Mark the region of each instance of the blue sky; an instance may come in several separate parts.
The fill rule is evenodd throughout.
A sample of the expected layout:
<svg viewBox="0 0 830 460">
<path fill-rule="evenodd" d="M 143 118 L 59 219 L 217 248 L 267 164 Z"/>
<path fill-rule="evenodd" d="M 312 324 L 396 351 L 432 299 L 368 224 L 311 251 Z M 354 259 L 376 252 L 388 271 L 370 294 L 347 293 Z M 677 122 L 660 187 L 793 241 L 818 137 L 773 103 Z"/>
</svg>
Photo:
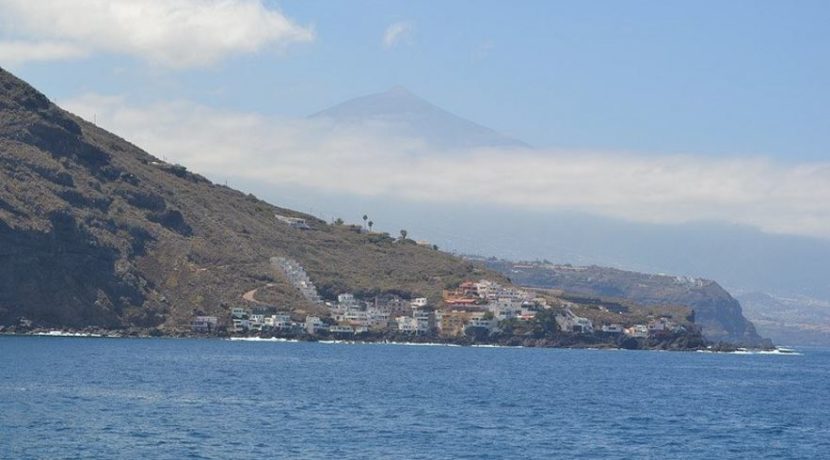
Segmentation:
<svg viewBox="0 0 830 460">
<path fill-rule="evenodd" d="M 822 1 L 572 1 L 568 2 L 255 0 L 111 0 L 0 0 L 0 62 L 71 110 L 161 156 L 218 178 L 226 174 L 243 179 L 239 187 L 300 185 L 328 192 L 415 202 L 500 199 L 499 205 L 546 210 L 585 211 L 599 216 L 651 223 L 712 221 L 751 226 L 764 231 L 830 238 L 830 201 L 830 58 L 830 3 Z M 418 139 L 399 139 L 373 131 L 343 132 L 304 120 L 305 116 L 356 96 L 382 91 L 399 84 L 441 107 L 535 146 L 536 152 L 467 152 L 453 160 L 442 152 L 423 152 L 416 164 L 403 153 L 419 147 Z M 483 179 L 474 187 L 460 186 L 451 173 L 463 165 Z M 347 172 L 359 177 L 369 168 L 378 180 L 370 184 L 339 181 Z M 429 185 L 413 190 L 401 169 L 427 180 Z"/>
<path fill-rule="evenodd" d="M 80 60 L 17 65 L 13 69 L 57 99 L 88 91 L 128 94 L 135 100 L 184 97 L 214 106 L 278 115 L 303 116 L 357 95 L 381 91 L 399 83 L 448 110 L 538 146 L 622 150 L 652 153 L 767 155 L 789 160 L 824 160 L 830 145 L 830 58 L 830 6 L 827 2 L 723 1 L 673 2 L 660 1 L 522 2 L 464 1 L 439 2 L 373 1 L 301 1 L 267 2 L 300 25 L 314 27 L 316 40 L 283 49 L 236 55 L 206 67 L 173 71 L 148 65 L 139 58 L 104 53 Z M 381 45 L 385 29 L 394 22 L 405 22 L 411 29 L 408 37 L 389 50 Z"/>
</svg>

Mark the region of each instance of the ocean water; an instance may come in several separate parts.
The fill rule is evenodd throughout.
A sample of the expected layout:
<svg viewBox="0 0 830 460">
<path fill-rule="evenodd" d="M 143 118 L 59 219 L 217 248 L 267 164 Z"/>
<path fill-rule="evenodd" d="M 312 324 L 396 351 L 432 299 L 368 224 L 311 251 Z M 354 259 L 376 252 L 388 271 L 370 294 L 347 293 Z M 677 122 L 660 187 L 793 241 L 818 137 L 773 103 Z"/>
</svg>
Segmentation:
<svg viewBox="0 0 830 460">
<path fill-rule="evenodd" d="M 744 355 L 671 352 L 488 348 L 401 345 L 244 342 L 209 340 L 0 337 L 0 458 L 226 458 L 241 459 L 278 458 L 399 459 L 472 458 L 824 458 L 830 456 L 830 350 L 802 349 L 800 355 Z"/>
</svg>

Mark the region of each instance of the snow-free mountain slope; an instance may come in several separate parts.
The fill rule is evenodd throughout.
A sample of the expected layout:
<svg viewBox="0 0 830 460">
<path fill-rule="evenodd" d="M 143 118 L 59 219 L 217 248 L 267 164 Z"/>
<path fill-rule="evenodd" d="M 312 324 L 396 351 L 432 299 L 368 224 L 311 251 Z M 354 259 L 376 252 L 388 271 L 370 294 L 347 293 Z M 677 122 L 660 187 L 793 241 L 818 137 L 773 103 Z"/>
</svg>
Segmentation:
<svg viewBox="0 0 830 460">
<path fill-rule="evenodd" d="M 312 115 L 310 118 L 328 120 L 340 126 L 349 127 L 376 128 L 384 134 L 423 140 L 429 147 L 454 150 L 459 149 L 503 147 L 508 148 L 528 148 L 527 144 L 499 133 L 493 130 L 453 114 L 430 103 L 398 85 L 385 92 L 364 96 L 349 100 Z"/>
</svg>

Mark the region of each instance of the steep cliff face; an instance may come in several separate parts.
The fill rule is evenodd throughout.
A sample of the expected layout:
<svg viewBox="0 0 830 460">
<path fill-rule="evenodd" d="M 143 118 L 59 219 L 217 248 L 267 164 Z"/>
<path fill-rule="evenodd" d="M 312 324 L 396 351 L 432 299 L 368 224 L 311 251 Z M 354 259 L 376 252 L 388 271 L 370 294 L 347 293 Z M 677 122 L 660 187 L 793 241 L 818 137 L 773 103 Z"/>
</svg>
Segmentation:
<svg viewBox="0 0 830 460">
<path fill-rule="evenodd" d="M 488 267 L 503 274 L 519 285 L 556 289 L 577 293 L 630 300 L 641 305 L 680 305 L 692 308 L 695 314 L 695 323 L 701 326 L 707 339 L 713 341 L 722 341 L 753 346 L 763 345 L 768 342 L 758 335 L 753 324 L 743 316 L 740 304 L 716 282 L 702 279 L 638 273 L 597 266 L 577 267 L 537 263 L 515 263 L 492 259 L 485 262 Z"/>
<path fill-rule="evenodd" d="M 330 225 L 318 219 L 265 203 L 255 197 L 213 183 L 183 167 L 165 163 L 129 143 L 55 106 L 42 94 L 0 68 L 0 324 L 12 324 L 22 316 L 44 326 L 183 326 L 195 311 L 224 315 L 231 306 L 243 304 L 242 294 L 258 288 L 258 298 L 302 313 L 316 310 L 269 264 L 272 256 L 288 256 L 300 262 L 325 294 L 349 291 L 367 294 L 389 292 L 438 298 L 443 287 L 469 277 L 498 275 L 485 273 L 468 262 L 440 252 L 376 234 L 368 234 L 348 225 Z M 276 214 L 307 219 L 309 229 L 297 229 L 275 218 Z"/>
</svg>

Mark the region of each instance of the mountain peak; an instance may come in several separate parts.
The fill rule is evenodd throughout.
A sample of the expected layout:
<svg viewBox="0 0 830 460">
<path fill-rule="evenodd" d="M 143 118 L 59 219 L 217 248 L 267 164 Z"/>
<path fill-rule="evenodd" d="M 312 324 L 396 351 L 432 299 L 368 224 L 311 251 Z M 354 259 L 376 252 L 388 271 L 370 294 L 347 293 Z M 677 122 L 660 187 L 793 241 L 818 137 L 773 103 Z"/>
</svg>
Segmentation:
<svg viewBox="0 0 830 460">
<path fill-rule="evenodd" d="M 384 133 L 395 136 L 417 138 L 422 140 L 431 147 L 446 149 L 458 149 L 492 147 L 502 147 L 527 148 L 528 145 L 520 141 L 503 135 L 493 130 L 458 116 L 431 103 L 415 94 L 403 86 L 397 85 L 383 92 L 354 98 L 312 115 L 310 117 L 330 120 L 337 124 L 349 126 L 376 126 L 381 123 L 384 127 Z"/>
<path fill-rule="evenodd" d="M 384 94 L 390 96 L 405 96 L 417 98 L 417 96 L 410 91 L 405 87 L 401 85 L 395 85 L 388 89 Z"/>
</svg>

